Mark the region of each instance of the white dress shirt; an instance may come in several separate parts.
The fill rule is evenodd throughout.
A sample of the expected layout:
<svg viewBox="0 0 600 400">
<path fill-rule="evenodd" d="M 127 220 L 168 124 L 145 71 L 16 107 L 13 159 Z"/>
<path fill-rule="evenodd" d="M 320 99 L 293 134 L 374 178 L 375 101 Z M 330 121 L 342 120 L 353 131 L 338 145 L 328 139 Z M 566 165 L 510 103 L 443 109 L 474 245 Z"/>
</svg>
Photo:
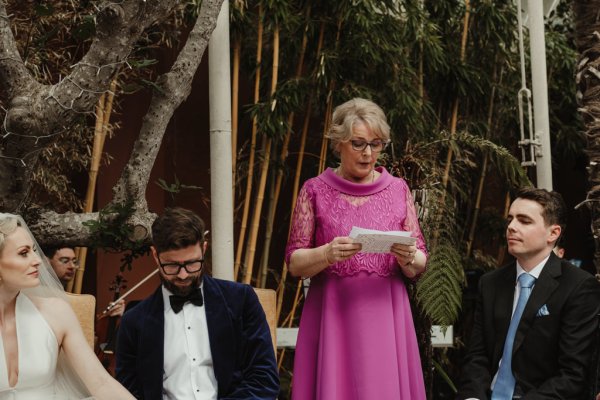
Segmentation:
<svg viewBox="0 0 600 400">
<path fill-rule="evenodd" d="M 511 317 L 514 313 L 516 306 L 521 289 L 518 283 L 518 279 L 522 273 L 527 273 L 520 265 L 517 260 L 516 265 L 517 270 L 515 284 L 515 290 L 513 299 L 513 303 Z M 550 256 L 550 254 L 530 271 L 528 273 L 536 278 L 536 282 Z M 490 387 L 493 391 L 493 388 L 497 379 L 497 372 L 494 376 Z M 465 400 L 480 400 L 473 398 L 469 398 Z M 498 372 L 500 367 L 502 360 L 499 361 Z M 532 290 L 535 286 L 535 281 L 532 287 Z"/>
<path fill-rule="evenodd" d="M 175 313 L 170 305 L 169 297 L 172 293 L 163 286 L 162 290 L 164 305 L 164 357 L 163 380 L 163 400 L 216 400 L 218 387 L 214 371 L 207 326 L 205 306 L 196 306 L 188 302 L 179 313 Z"/>
</svg>

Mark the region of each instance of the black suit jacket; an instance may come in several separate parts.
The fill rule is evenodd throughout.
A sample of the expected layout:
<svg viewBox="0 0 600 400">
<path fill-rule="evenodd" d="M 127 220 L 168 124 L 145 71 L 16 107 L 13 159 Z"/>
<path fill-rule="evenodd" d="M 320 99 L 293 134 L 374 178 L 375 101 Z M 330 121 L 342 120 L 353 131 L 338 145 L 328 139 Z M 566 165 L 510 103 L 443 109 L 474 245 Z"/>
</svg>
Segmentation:
<svg viewBox="0 0 600 400">
<path fill-rule="evenodd" d="M 575 400 L 584 398 L 590 360 L 594 343 L 594 333 L 597 327 L 597 315 L 600 308 L 600 286 L 592 275 L 551 254 L 533 289 L 518 326 L 513 347 L 512 368 L 516 381 L 515 393 L 521 393 L 524 399 L 564 399 Z M 461 377 L 460 387 L 457 399 L 477 398 L 483 400 L 490 398 L 490 385 L 498 369 L 511 317 L 516 278 L 516 263 L 512 264 L 483 275 L 479 285 L 479 296 L 471 338 Z M 538 311 L 545 305 L 550 315 L 538 315 Z"/>
<path fill-rule="evenodd" d="M 250 286 L 203 276 L 203 291 L 210 345 L 215 375 L 218 383 L 218 399 L 275 399 L 279 391 L 279 380 L 270 331 L 262 308 L 254 291 Z M 148 400 L 162 400 L 163 365 L 164 357 L 164 303 L 160 286 L 155 293 L 124 314 L 119 329 L 116 353 L 116 377 L 136 398 Z"/>
</svg>

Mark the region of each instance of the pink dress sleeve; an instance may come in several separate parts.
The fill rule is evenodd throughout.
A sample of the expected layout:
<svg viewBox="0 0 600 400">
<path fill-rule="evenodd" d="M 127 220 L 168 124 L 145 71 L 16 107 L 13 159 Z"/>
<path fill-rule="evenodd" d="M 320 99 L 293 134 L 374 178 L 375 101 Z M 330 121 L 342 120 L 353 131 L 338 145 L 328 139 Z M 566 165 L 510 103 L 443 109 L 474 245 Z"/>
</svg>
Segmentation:
<svg viewBox="0 0 600 400">
<path fill-rule="evenodd" d="M 419 223 L 413 197 L 409 188 L 406 184 L 405 196 L 406 212 L 406 217 L 403 224 L 403 230 L 412 232 L 412 236 L 417 238 L 417 248 L 420 250 L 428 257 L 428 254 L 424 239 Z"/>
<path fill-rule="evenodd" d="M 295 250 L 303 248 L 310 248 L 314 247 L 315 219 L 315 215 L 312 202 L 312 198 L 306 183 L 300 191 L 296 203 L 293 215 L 290 233 L 285 253 L 285 260 L 288 265 L 292 254 Z"/>
</svg>

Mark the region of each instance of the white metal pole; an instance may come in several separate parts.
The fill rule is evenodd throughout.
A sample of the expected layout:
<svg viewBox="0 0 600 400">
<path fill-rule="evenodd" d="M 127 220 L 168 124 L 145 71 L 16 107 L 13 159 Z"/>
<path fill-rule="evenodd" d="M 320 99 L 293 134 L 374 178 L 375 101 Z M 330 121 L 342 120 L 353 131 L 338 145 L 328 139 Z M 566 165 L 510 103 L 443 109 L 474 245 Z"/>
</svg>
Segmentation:
<svg viewBox="0 0 600 400">
<path fill-rule="evenodd" d="M 534 122 L 534 132 L 541 145 L 536 154 L 537 187 L 552 190 L 552 173 L 551 154 L 547 80 L 545 43 L 544 30 L 544 17 L 543 2 L 538 0 L 527 1 L 528 9 L 530 34 L 533 106 Z"/>
<path fill-rule="evenodd" d="M 211 237 L 213 276 L 220 279 L 233 280 L 234 255 L 233 240 L 233 203 L 232 180 L 231 129 L 231 98 L 230 65 L 229 14 L 229 1 L 225 0 L 219 15 L 216 27 L 212 34 L 209 46 L 209 97 L 210 121 L 211 210 Z"/>
</svg>

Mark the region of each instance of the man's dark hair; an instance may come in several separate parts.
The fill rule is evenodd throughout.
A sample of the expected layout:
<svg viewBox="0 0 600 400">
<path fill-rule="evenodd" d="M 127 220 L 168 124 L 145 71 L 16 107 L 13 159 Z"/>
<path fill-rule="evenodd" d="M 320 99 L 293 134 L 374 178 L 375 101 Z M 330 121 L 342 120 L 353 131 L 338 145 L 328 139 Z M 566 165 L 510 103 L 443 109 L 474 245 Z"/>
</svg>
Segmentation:
<svg viewBox="0 0 600 400">
<path fill-rule="evenodd" d="M 182 249 L 204 241 L 204 234 L 205 226 L 203 221 L 198 215 L 191 211 L 180 207 L 166 208 L 163 214 L 156 218 L 152 226 L 153 244 L 156 249 L 159 253 L 165 251 Z"/>
<path fill-rule="evenodd" d="M 58 244 L 60 245 L 49 246 L 45 246 L 41 248 L 45 256 L 50 259 L 54 257 L 57 251 L 58 251 L 64 248 L 74 249 L 74 247 L 62 244 Z"/>
<path fill-rule="evenodd" d="M 560 225 L 562 234 L 566 227 L 566 207 L 562 197 L 558 192 L 542 189 L 530 187 L 520 188 L 516 195 L 515 199 L 525 199 L 537 202 L 542 208 L 542 216 L 546 225 Z"/>
</svg>

